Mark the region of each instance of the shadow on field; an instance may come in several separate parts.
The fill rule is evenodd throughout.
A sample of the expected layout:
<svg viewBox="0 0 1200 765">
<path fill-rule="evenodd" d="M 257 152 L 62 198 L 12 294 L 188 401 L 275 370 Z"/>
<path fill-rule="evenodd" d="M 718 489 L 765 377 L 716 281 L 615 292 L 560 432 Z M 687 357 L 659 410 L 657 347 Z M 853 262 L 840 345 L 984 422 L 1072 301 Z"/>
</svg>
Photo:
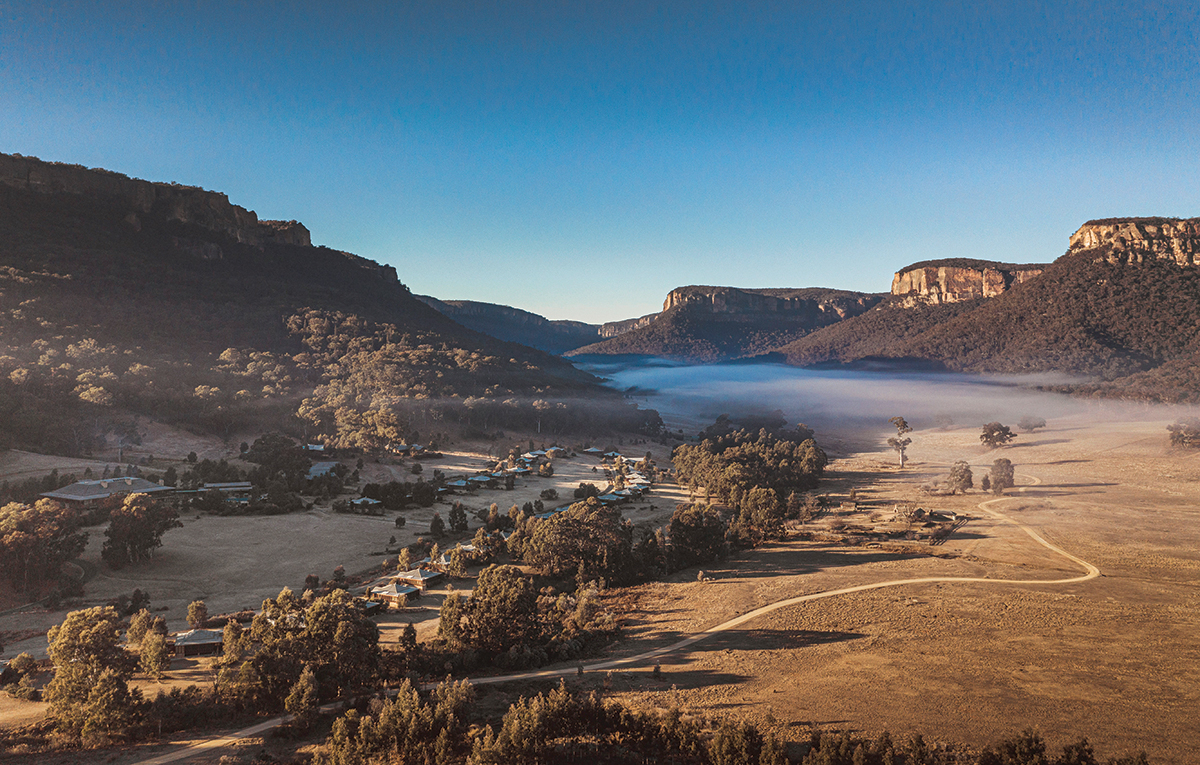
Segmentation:
<svg viewBox="0 0 1200 765">
<path fill-rule="evenodd" d="M 847 567 L 879 562 L 901 561 L 921 557 L 909 554 L 879 551 L 865 552 L 857 548 L 837 548 L 815 549 L 807 548 L 802 550 L 792 549 L 762 549 L 755 551 L 753 555 L 720 562 L 725 565 L 704 567 L 705 573 L 714 579 L 708 586 L 720 587 L 723 583 L 732 583 L 739 579 L 807 574 L 823 570 Z"/>
<path fill-rule="evenodd" d="M 863 633 L 840 631 L 792 630 L 783 629 L 739 629 L 718 633 L 696 644 L 687 650 L 692 653 L 705 653 L 745 651 L 750 650 L 785 650 L 840 643 L 865 637 Z"/>
</svg>

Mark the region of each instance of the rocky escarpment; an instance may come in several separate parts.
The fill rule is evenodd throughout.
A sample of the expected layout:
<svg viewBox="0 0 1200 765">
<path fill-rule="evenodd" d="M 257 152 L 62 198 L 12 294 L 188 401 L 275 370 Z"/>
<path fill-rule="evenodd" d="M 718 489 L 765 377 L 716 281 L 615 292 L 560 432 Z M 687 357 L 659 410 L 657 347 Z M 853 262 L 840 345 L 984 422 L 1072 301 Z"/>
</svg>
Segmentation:
<svg viewBox="0 0 1200 765">
<path fill-rule="evenodd" d="M 70 194 L 115 200 L 130 208 L 125 222 L 136 229 L 142 225 L 138 215 L 153 214 L 218 232 L 240 243 L 258 246 L 270 243 L 311 246 L 310 232 L 300 222 L 259 220 L 255 212 L 230 203 L 225 194 L 194 187 L 135 179 L 116 172 L 68 164 L 46 162 L 36 158 L 0 153 L 0 183 L 11 187 L 49 194 Z"/>
<path fill-rule="evenodd" d="M 1106 250 L 1099 258 L 1111 263 L 1142 263 L 1148 260 L 1170 260 L 1181 266 L 1200 265 L 1200 218 L 1183 219 L 1159 217 L 1115 218 L 1088 221 L 1070 237 L 1070 252 L 1097 249 Z"/>
<path fill-rule="evenodd" d="M 840 319 L 863 312 L 879 302 L 882 296 L 823 288 L 787 289 L 750 289 L 704 286 L 689 286 L 672 290 L 664 301 L 663 312 L 676 308 L 686 307 L 690 310 L 733 318 L 742 315 L 757 317 L 764 315 L 779 315 L 816 317 L 826 315 Z"/>
<path fill-rule="evenodd" d="M 791 289 L 749 289 L 709 286 L 688 286 L 673 290 L 668 295 L 661 313 L 609 325 L 601 329 L 614 333 L 605 340 L 577 349 L 568 355 L 652 355 L 694 361 L 712 361 L 750 356 L 766 352 L 822 327 L 865 312 L 881 301 L 885 296 L 823 288 Z"/>
<path fill-rule="evenodd" d="M 659 313 L 652 313 L 636 318 L 612 322 L 607 322 L 600 326 L 599 334 L 601 338 L 610 338 L 618 336 L 649 325 L 653 320 L 659 316 Z"/>
<path fill-rule="evenodd" d="M 943 259 L 914 264 L 894 274 L 891 290 L 891 294 L 900 298 L 899 304 L 909 307 L 916 305 L 937 305 L 998 296 L 1017 285 L 1039 276 L 1046 268 L 1046 264 L 1011 264 L 969 259 Z"/>
</svg>

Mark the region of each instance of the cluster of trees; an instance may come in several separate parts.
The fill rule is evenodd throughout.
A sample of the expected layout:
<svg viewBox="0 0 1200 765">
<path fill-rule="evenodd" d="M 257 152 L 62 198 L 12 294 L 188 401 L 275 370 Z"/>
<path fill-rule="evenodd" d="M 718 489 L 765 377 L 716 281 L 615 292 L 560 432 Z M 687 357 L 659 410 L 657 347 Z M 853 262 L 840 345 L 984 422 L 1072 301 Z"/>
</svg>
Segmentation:
<svg viewBox="0 0 1200 765">
<path fill-rule="evenodd" d="M 125 497 L 121 505 L 110 513 L 108 527 L 105 532 L 106 540 L 102 549 L 102 557 L 111 568 L 118 569 L 147 560 L 152 557 L 153 551 L 162 544 L 161 539 L 165 531 L 182 526 L 175 508 L 169 504 L 155 499 L 147 494 L 130 494 Z"/>
<path fill-rule="evenodd" d="M 1044 738 L 1037 731 L 1027 730 L 1013 737 L 988 747 L 974 756 L 955 748 L 928 745 L 919 733 L 903 742 L 896 742 L 886 730 L 873 740 L 856 736 L 849 732 L 835 733 L 814 732 L 809 741 L 809 750 L 802 761 L 802 765 L 1096 765 L 1103 765 L 1096 757 L 1093 748 L 1086 738 L 1064 746 L 1061 755 L 1054 756 L 1048 752 Z M 1110 758 L 1104 762 L 1108 765 L 1149 765 L 1145 753 Z"/>
<path fill-rule="evenodd" d="M 423 507 L 431 507 L 437 499 L 437 482 L 418 481 L 414 483 L 393 481 L 383 484 L 367 483 L 361 487 L 361 496 L 373 499 L 379 500 L 385 509 L 395 511 L 401 510 L 411 503 Z"/>
<path fill-rule="evenodd" d="M 615 619 L 601 608 L 599 585 L 594 583 L 581 586 L 572 594 L 554 592 L 551 588 L 537 590 L 532 580 L 513 565 L 490 565 L 480 572 L 469 600 L 453 593 L 444 601 L 440 614 L 439 636 L 449 650 L 462 654 L 461 660 L 466 667 L 493 664 L 505 667 L 539 666 L 549 661 L 560 661 L 580 657 L 597 644 L 608 642 L 617 630 Z"/>
<path fill-rule="evenodd" d="M 219 663 L 217 686 L 218 696 L 236 708 L 258 712 L 280 711 L 299 682 L 302 695 L 310 680 L 302 677 L 307 669 L 312 675 L 317 701 L 326 700 L 374 687 L 379 680 L 382 663 L 377 626 L 359 610 L 345 590 L 334 588 L 329 594 L 304 600 L 285 588 L 276 598 L 265 600 L 261 611 L 255 615 L 249 630 L 243 630 L 235 620 L 225 626 L 223 655 Z"/>
<path fill-rule="evenodd" d="M 78 514 L 51 500 L 42 499 L 30 504 L 10 503 L 0 508 L 0 569 L 11 585 L 25 592 L 49 578 L 57 581 L 62 564 L 81 555 L 86 546 L 88 534 L 80 530 L 80 518 Z"/>
<path fill-rule="evenodd" d="M 827 462 L 826 455 L 814 441 L 812 431 L 802 425 L 793 430 L 770 431 L 763 429 L 756 432 L 737 430 L 692 444 L 676 447 L 673 458 L 678 481 L 693 493 L 702 489 L 707 501 L 716 500 L 734 509 L 736 517 L 730 527 L 739 544 L 756 544 L 763 539 L 777 537 L 782 531 L 782 522 L 789 517 L 797 517 L 804 506 L 803 493 L 817 487 Z"/>
<path fill-rule="evenodd" d="M 48 474 L 39 478 L 37 477 L 11 482 L 7 480 L 0 481 L 0 506 L 11 502 L 26 503 L 35 502 L 43 493 L 50 492 L 67 485 L 76 482 L 77 478 L 74 474 L 60 475 L 55 468 Z M 90 468 L 84 478 L 92 478 Z"/>
<path fill-rule="evenodd" d="M 409 685 L 403 686 L 395 700 L 381 701 L 368 715 L 353 710 L 335 722 L 332 734 L 313 762 L 323 765 L 378 764 L 393 762 L 432 762 L 441 765 L 510 765 L 554 761 L 659 762 L 686 765 L 780 765 L 785 762 L 782 744 L 747 724 L 728 722 L 715 728 L 708 737 L 698 721 L 685 719 L 676 711 L 659 714 L 634 710 L 591 694 L 572 693 L 563 683 L 550 692 L 519 700 L 508 708 L 496 729 L 488 723 L 477 736 L 468 735 L 474 696 L 469 685 L 446 682 L 438 686 L 426 701 Z"/>
</svg>

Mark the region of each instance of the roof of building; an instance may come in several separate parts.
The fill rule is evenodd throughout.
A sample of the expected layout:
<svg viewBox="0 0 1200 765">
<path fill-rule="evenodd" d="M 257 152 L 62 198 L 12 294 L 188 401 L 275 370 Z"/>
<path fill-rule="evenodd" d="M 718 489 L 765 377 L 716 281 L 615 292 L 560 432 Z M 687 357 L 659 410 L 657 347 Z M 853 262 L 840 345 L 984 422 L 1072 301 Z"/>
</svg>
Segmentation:
<svg viewBox="0 0 1200 765">
<path fill-rule="evenodd" d="M 42 497 L 72 501 L 86 501 L 96 499 L 103 499 L 114 495 L 132 493 L 149 493 L 171 491 L 172 487 L 159 485 L 141 478 L 127 477 L 125 478 L 116 478 L 79 481 L 50 492 L 42 493 Z"/>
<path fill-rule="evenodd" d="M 396 575 L 394 579 L 404 580 L 427 581 L 443 576 L 441 572 L 434 571 L 422 568 L 417 568 Z"/>
<path fill-rule="evenodd" d="M 603 454 L 603 450 L 595 447 L 589 447 L 583 450 L 582 449 L 583 453 L 592 454 Z"/>
<path fill-rule="evenodd" d="M 381 504 L 381 500 L 365 497 L 361 497 L 357 499 L 351 500 L 348 504 L 362 506 L 372 506 Z"/>
<path fill-rule="evenodd" d="M 309 470 L 307 476 L 309 478 L 319 477 L 327 474 L 332 471 L 334 467 L 338 464 L 336 461 L 331 461 L 327 462 L 318 462 L 312 465 Z"/>
<path fill-rule="evenodd" d="M 403 585 L 393 582 L 385 586 L 375 587 L 370 590 L 371 594 L 382 595 L 392 597 L 396 597 L 407 596 L 419 592 L 418 588 L 407 585 Z"/>
<path fill-rule="evenodd" d="M 189 631 L 177 634 L 174 639 L 176 646 L 183 645 L 209 645 L 223 642 L 223 632 L 215 630 L 194 629 Z"/>
<path fill-rule="evenodd" d="M 210 490 L 214 489 L 224 491 L 231 491 L 248 490 L 252 489 L 252 483 L 248 481 L 240 482 L 226 482 L 206 483 L 202 485 L 205 490 Z"/>
</svg>

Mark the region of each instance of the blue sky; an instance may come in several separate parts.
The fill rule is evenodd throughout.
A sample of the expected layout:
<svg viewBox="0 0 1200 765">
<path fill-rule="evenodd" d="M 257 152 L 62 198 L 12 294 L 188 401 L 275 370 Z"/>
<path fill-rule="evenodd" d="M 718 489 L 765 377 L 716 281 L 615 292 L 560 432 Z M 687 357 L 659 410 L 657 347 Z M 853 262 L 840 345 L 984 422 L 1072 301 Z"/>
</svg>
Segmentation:
<svg viewBox="0 0 1200 765">
<path fill-rule="evenodd" d="M 392 264 L 415 292 L 510 304 L 557 318 L 610 321 L 657 310 L 667 290 L 680 285 L 821 286 L 884 292 L 895 270 L 917 260 L 948 256 L 1043 262 L 1063 254 L 1070 234 L 1088 218 L 1128 215 L 1200 216 L 1200 14 L 1193 3 L 508 2 L 170 3 L 0 2 L 0 150 L 113 169 L 133 176 L 216 188 L 265 218 L 300 219 L 312 230 L 314 241 Z"/>
</svg>

